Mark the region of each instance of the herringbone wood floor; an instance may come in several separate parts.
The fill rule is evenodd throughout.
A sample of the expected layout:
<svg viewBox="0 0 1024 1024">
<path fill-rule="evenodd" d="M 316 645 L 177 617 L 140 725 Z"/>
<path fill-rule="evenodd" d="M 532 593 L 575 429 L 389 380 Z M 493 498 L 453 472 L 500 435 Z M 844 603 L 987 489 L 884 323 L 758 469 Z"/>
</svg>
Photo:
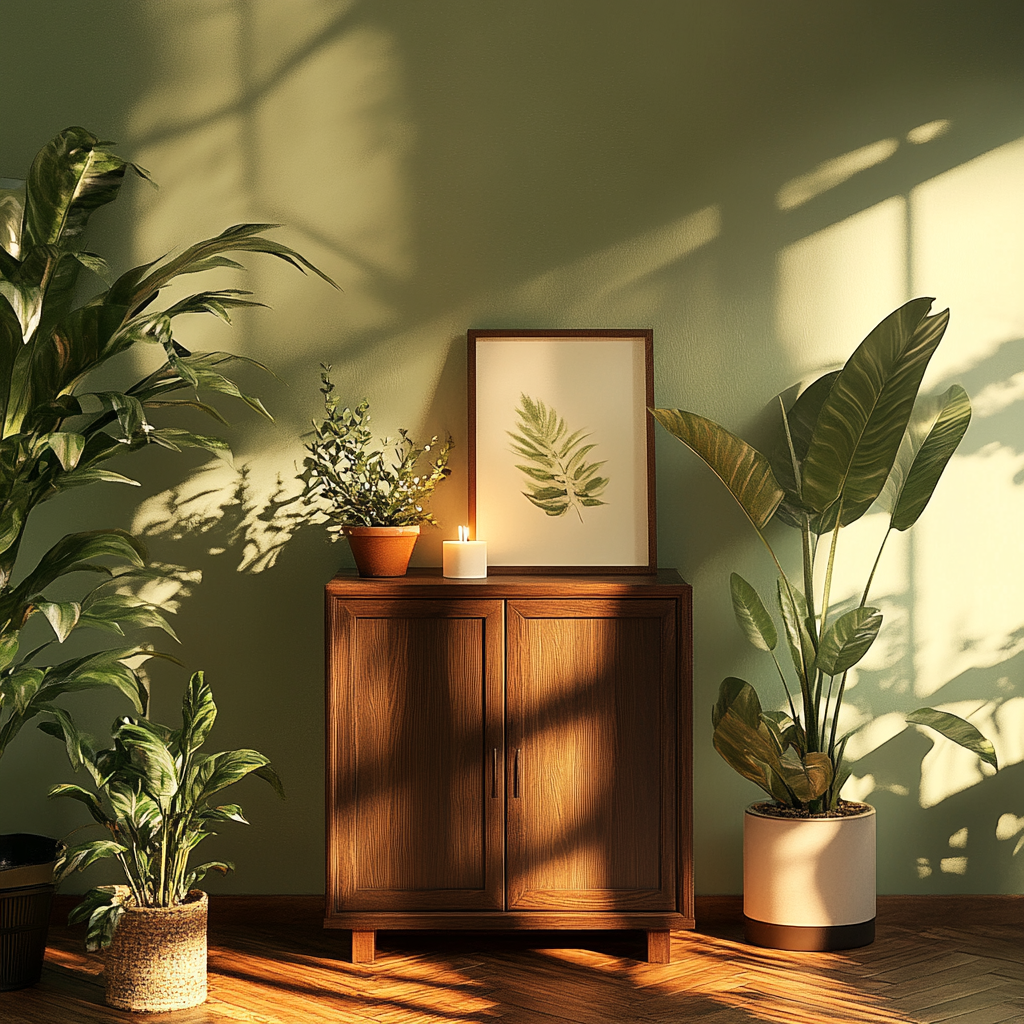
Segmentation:
<svg viewBox="0 0 1024 1024">
<path fill-rule="evenodd" d="M 673 933 L 673 964 L 652 965 L 636 961 L 646 950 L 640 934 L 553 933 L 512 936 L 381 934 L 375 964 L 349 964 L 347 935 L 321 929 L 322 899 L 315 897 L 212 897 L 210 924 L 210 998 L 203 1007 L 178 1013 L 135 1016 L 103 1006 L 100 957 L 82 952 L 81 931 L 54 924 L 43 979 L 36 988 L 0 995 L 0 1023 L 15 1024 L 108 1024 L 127 1020 L 188 1024 L 346 1022 L 350 1024 L 440 1024 L 500 1020 L 508 1024 L 615 1024 L 782 1022 L 994 1024 L 1024 1020 L 1024 897 L 880 897 L 877 940 L 871 947 L 832 954 L 798 954 L 755 949 L 742 944 L 738 897 L 698 897 L 696 933 Z"/>
</svg>

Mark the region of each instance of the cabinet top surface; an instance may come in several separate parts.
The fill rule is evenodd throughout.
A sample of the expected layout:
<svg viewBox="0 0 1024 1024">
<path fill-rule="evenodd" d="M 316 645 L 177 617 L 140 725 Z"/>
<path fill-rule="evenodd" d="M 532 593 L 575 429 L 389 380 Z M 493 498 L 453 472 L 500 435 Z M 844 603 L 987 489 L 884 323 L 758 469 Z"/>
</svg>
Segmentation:
<svg viewBox="0 0 1024 1024">
<path fill-rule="evenodd" d="M 350 597 L 453 597 L 473 598 L 596 596 L 647 596 L 657 593 L 666 597 L 669 590 L 689 591 L 689 587 L 674 569 L 662 569 L 650 575 L 627 574 L 600 576 L 578 575 L 494 575 L 481 579 L 460 579 L 443 577 L 439 568 L 411 568 L 406 576 L 386 578 L 366 578 L 358 576 L 354 569 L 340 571 L 325 585 L 327 595 Z"/>
</svg>

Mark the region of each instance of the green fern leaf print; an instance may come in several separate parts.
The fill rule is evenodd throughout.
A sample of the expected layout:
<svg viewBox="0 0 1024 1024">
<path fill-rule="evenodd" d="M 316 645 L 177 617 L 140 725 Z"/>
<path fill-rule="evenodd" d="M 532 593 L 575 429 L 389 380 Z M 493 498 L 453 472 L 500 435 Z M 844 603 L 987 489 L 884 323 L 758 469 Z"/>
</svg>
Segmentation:
<svg viewBox="0 0 1024 1024">
<path fill-rule="evenodd" d="M 570 434 L 564 420 L 541 400 L 522 394 L 516 412 L 519 419 L 518 432 L 508 432 L 512 440 L 510 451 L 528 461 L 515 466 L 526 476 L 524 497 L 548 516 L 563 517 L 571 508 L 583 522 L 583 508 L 607 504 L 599 498 L 609 481 L 607 477 L 599 476 L 598 471 L 605 461 L 587 462 L 588 455 L 597 446 L 583 442 L 591 435 L 582 429 Z"/>
</svg>

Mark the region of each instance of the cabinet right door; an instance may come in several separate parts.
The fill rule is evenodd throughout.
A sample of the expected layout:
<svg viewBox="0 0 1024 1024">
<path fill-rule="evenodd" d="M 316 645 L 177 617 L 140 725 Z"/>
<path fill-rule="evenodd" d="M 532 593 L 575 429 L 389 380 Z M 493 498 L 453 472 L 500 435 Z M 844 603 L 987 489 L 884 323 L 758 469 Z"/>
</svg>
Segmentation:
<svg viewBox="0 0 1024 1024">
<path fill-rule="evenodd" d="M 507 830 L 506 905 L 509 910 L 671 911 L 677 909 L 677 702 L 678 698 L 677 605 L 674 600 L 576 600 L 510 600 L 507 615 Z"/>
</svg>

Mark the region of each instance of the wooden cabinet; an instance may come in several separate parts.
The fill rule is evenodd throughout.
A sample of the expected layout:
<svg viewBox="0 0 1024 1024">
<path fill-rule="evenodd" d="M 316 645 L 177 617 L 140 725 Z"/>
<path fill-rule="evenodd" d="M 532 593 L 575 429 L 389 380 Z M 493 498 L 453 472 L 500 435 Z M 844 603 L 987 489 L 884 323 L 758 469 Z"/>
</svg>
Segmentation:
<svg viewBox="0 0 1024 1024">
<path fill-rule="evenodd" d="M 326 588 L 327 692 L 327 926 L 352 930 L 354 959 L 372 960 L 377 929 L 642 929 L 648 932 L 650 958 L 666 960 L 669 928 L 692 928 L 691 818 L 690 591 L 674 572 L 624 577 L 493 577 L 483 580 L 446 580 L 434 569 L 395 579 L 373 580 L 340 574 Z"/>
</svg>

